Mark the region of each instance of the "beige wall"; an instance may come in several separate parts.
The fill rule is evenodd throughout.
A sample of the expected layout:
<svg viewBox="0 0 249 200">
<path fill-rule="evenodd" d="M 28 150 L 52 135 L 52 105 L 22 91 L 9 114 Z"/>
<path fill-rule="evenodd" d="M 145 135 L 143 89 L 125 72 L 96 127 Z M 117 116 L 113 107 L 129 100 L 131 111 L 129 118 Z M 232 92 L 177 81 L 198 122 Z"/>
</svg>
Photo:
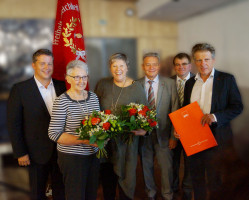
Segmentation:
<svg viewBox="0 0 249 200">
<path fill-rule="evenodd" d="M 244 106 L 244 111 L 242 115 L 236 119 L 236 125 L 235 130 L 238 131 L 245 128 L 248 132 L 249 127 L 248 123 L 249 111 L 249 65 L 248 67 L 249 60 L 248 51 L 249 41 L 249 0 L 245 0 L 243 1 L 237 1 L 224 7 L 219 8 L 210 12 L 185 20 L 179 23 L 179 34 L 178 49 L 181 51 L 185 51 L 190 52 L 193 45 L 198 42 L 203 42 L 205 41 L 211 43 L 216 49 L 216 61 L 215 68 L 231 73 L 235 76 L 242 95 Z"/>
<path fill-rule="evenodd" d="M 177 49 L 177 24 L 172 22 L 163 22 L 143 20 L 138 19 L 136 16 L 128 17 L 124 14 L 127 8 L 132 8 L 136 11 L 136 7 L 134 3 L 122 1 L 118 2 L 99 0 L 79 0 L 81 15 L 83 22 L 84 35 L 87 37 L 109 37 L 132 38 L 137 38 L 137 52 L 138 58 L 139 76 L 142 76 L 141 65 L 141 60 L 143 52 L 151 50 L 155 50 L 161 53 L 162 59 L 163 59 L 176 53 Z M 46 18 L 51 19 L 55 18 L 56 6 L 56 0 L 0 0 L 0 18 Z M 100 20 L 104 21 L 105 23 L 101 25 Z"/>
</svg>

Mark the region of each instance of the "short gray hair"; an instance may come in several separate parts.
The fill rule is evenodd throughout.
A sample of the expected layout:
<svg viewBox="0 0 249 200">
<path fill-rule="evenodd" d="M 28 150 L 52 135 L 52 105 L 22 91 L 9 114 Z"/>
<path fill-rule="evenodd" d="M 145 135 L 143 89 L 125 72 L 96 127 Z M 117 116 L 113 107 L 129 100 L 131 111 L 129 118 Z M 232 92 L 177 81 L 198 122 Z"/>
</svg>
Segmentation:
<svg viewBox="0 0 249 200">
<path fill-rule="evenodd" d="M 87 75 L 88 73 L 88 68 L 87 64 L 80 60 L 72 60 L 74 61 L 70 61 L 67 65 L 66 70 L 66 74 L 69 75 L 72 71 L 72 70 L 76 68 L 80 68 L 86 71 Z"/>
<path fill-rule="evenodd" d="M 156 57 L 157 58 L 159 63 L 160 63 L 160 57 L 158 53 L 156 52 L 150 52 L 143 55 L 143 62 L 145 58 L 148 57 Z"/>
<path fill-rule="evenodd" d="M 192 56 L 194 59 L 194 54 L 199 51 L 209 51 L 211 53 L 213 60 L 215 57 L 215 49 L 211 44 L 205 43 L 199 43 L 195 45 L 194 45 L 192 49 Z"/>
</svg>

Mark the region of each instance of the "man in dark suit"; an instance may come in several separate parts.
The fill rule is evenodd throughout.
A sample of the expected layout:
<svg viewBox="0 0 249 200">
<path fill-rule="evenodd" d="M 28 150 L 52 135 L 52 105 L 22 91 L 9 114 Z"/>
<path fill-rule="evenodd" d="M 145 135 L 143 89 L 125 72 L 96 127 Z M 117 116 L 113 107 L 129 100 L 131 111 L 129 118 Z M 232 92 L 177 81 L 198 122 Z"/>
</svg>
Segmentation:
<svg viewBox="0 0 249 200">
<path fill-rule="evenodd" d="M 198 70 L 198 72 L 196 76 L 189 79 L 185 84 L 184 99 L 183 107 L 193 102 L 197 101 L 204 114 L 200 122 L 202 125 L 209 124 L 218 146 L 201 152 L 194 155 L 190 156 L 190 170 L 194 192 L 194 200 L 203 200 L 207 199 L 207 188 L 212 195 L 219 190 L 222 182 L 221 173 L 216 170 L 215 163 L 213 163 L 214 158 L 218 156 L 218 154 L 222 152 L 227 143 L 232 139 L 232 131 L 230 121 L 240 114 L 243 110 L 243 106 L 240 94 L 234 76 L 230 74 L 218 71 L 219 70 L 214 69 L 215 57 L 215 49 L 209 44 L 205 43 L 201 43 L 195 45 L 192 49 L 192 55 L 196 66 Z M 205 173 L 207 173 L 207 182 L 205 178 Z M 179 136 L 176 132 L 174 136 L 179 137 Z"/>
<path fill-rule="evenodd" d="M 174 199 L 178 199 L 179 193 L 179 172 L 180 166 L 181 154 L 183 151 L 184 163 L 184 174 L 181 186 L 183 191 L 183 195 L 182 199 L 187 200 L 191 200 L 192 198 L 192 183 L 190 174 L 189 163 L 187 156 L 183 149 L 181 142 L 178 139 L 177 145 L 175 149 L 173 149 L 173 185 Z M 182 107 L 183 103 L 184 95 L 184 89 L 186 81 L 194 75 L 191 71 L 191 59 L 189 55 L 185 53 L 178 53 L 173 59 L 174 71 L 175 69 L 176 75 L 170 77 L 176 81 L 177 89 L 179 100 L 180 107 Z"/>
<path fill-rule="evenodd" d="M 161 172 L 161 193 L 164 200 L 172 200 L 173 196 L 172 186 L 173 182 L 173 154 L 172 149 L 174 149 L 176 145 L 177 141 L 174 135 L 172 124 L 169 118 L 168 114 L 178 109 L 179 105 L 177 91 L 175 81 L 169 78 L 165 78 L 158 75 L 160 68 L 160 59 L 158 53 L 146 53 L 143 58 L 143 69 L 145 73 L 145 77 L 138 81 L 143 85 L 150 107 L 156 109 L 158 121 L 159 121 L 159 128 L 154 131 L 148 136 L 143 138 L 141 149 L 141 154 L 144 177 L 147 194 L 150 200 L 156 199 L 156 192 L 157 190 L 154 178 L 154 155 L 156 156 L 158 165 L 159 165 Z"/>
<path fill-rule="evenodd" d="M 53 66 L 53 56 L 51 51 L 44 49 L 40 49 L 33 54 L 33 59 L 32 66 L 34 70 L 34 77 L 25 81 L 15 84 L 12 89 L 8 101 L 7 113 L 8 125 L 8 129 L 13 149 L 14 155 L 18 160 L 19 166 L 28 166 L 31 194 L 31 198 L 37 200 L 42 200 L 46 199 L 45 194 L 46 186 L 49 174 L 51 176 L 52 186 L 52 194 L 54 200 L 64 200 L 64 187 L 61 174 L 57 164 L 57 157 L 56 144 L 49 139 L 48 134 L 48 130 L 53 103 L 54 99 L 66 91 L 65 84 L 63 81 L 52 80 Z"/>
</svg>

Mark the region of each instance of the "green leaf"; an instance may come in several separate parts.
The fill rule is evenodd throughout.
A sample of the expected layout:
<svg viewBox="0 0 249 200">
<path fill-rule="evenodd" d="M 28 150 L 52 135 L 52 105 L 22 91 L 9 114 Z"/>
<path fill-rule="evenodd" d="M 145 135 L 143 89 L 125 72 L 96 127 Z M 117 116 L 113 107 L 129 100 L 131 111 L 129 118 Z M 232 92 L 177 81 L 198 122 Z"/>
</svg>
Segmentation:
<svg viewBox="0 0 249 200">
<path fill-rule="evenodd" d="M 97 140 L 97 142 L 96 142 L 99 148 L 99 149 L 103 149 L 104 148 L 104 144 L 105 140 Z"/>
<path fill-rule="evenodd" d="M 97 140 L 105 140 L 108 136 L 109 135 L 105 132 L 97 138 L 99 139 Z"/>
<path fill-rule="evenodd" d="M 92 137 L 91 135 L 89 142 L 90 140 L 90 144 L 91 144 L 95 143 L 96 139 L 96 136 L 94 134 Z"/>
<path fill-rule="evenodd" d="M 130 121 L 132 123 L 136 122 L 135 121 L 135 116 L 131 116 Z"/>
</svg>

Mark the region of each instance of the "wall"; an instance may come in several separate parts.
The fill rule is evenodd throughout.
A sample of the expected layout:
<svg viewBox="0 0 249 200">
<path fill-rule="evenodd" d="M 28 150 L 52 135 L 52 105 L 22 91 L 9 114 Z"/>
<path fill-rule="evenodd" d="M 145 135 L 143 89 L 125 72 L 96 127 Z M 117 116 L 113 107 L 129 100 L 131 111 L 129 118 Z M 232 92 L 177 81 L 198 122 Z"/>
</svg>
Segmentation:
<svg viewBox="0 0 249 200">
<path fill-rule="evenodd" d="M 176 53 L 177 49 L 177 24 L 173 22 L 163 22 L 143 20 L 138 19 L 136 16 L 131 17 L 125 16 L 125 10 L 128 8 L 137 9 L 135 3 L 122 1 L 117 2 L 100 0 L 79 0 L 81 15 L 83 22 L 84 35 L 87 37 L 103 37 L 135 38 L 137 39 L 138 71 L 138 75 L 142 77 L 141 60 L 143 52 L 151 50 L 155 50 L 160 52 L 163 59 Z M 35 0 L 0 0 L 0 18 L 48 18 L 50 19 L 55 17 L 56 4 L 57 0 L 41 0 L 43 1 Z"/>
<path fill-rule="evenodd" d="M 179 37 L 178 44 L 178 50 L 183 51 L 190 52 L 193 45 L 198 42 L 207 42 L 212 44 L 216 49 L 216 63 L 215 68 L 231 73 L 235 76 L 240 89 L 245 107 L 243 114 L 238 118 L 236 120 L 236 130 L 243 129 L 244 125 L 247 123 L 249 115 L 249 77 L 249 67 L 248 65 L 249 61 L 248 50 L 249 42 L 249 0 L 245 0 L 243 1 L 236 1 L 224 7 L 216 9 L 210 12 L 200 15 L 191 18 L 180 22 L 178 26 L 178 33 Z"/>
</svg>

